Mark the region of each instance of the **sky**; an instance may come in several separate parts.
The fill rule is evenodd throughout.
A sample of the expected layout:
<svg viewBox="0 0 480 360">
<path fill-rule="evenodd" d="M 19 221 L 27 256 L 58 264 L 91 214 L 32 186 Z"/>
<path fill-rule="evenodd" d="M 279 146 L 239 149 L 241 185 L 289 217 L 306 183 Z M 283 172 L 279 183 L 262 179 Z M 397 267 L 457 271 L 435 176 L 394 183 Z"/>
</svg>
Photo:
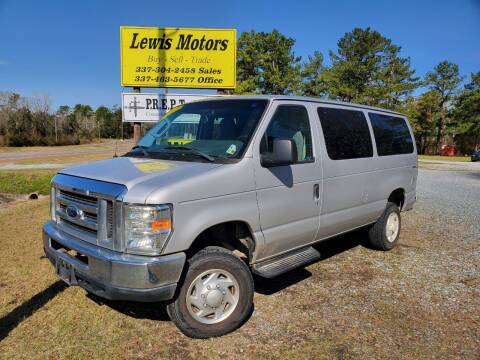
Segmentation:
<svg viewBox="0 0 480 360">
<path fill-rule="evenodd" d="M 92 0 L 60 1 L 44 1 L 0 0 L 0 91 L 13 91 L 27 97 L 48 95 L 54 111 L 60 105 L 90 104 L 93 108 L 103 105 L 111 107 L 121 102 L 121 92 L 132 91 L 120 86 L 119 26 L 183 27 L 236 28 L 239 35 L 242 31 L 270 31 L 275 28 L 285 35 L 296 40 L 293 52 L 305 59 L 316 50 L 322 52 L 328 61 L 328 50 L 336 50 L 338 39 L 355 27 L 372 28 L 402 47 L 401 56 L 410 57 L 417 76 L 423 76 L 441 61 L 448 60 L 459 65 L 461 74 L 468 78 L 471 72 L 480 71 L 480 0 L 414 0 L 392 1 L 384 0 L 292 1 L 232 0 L 174 1 L 125 0 L 109 1 Z M 160 89 L 146 89 L 145 92 L 156 92 Z"/>
</svg>

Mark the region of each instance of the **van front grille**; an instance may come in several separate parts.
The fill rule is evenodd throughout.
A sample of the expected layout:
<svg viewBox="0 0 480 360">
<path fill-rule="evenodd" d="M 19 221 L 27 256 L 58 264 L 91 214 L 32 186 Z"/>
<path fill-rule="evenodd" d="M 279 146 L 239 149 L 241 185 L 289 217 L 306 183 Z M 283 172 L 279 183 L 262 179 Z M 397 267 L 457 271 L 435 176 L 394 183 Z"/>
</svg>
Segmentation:
<svg viewBox="0 0 480 360">
<path fill-rule="evenodd" d="M 72 201 L 83 202 L 96 206 L 97 202 L 97 198 L 95 197 L 77 193 L 72 192 L 60 189 L 59 191 L 59 195 L 64 197 Z"/>
<path fill-rule="evenodd" d="M 114 227 L 113 208 L 113 203 L 110 201 L 108 201 L 107 204 L 107 214 L 106 212 L 107 220 L 107 238 L 109 239 L 113 238 Z"/>
<path fill-rule="evenodd" d="M 89 228 L 67 220 L 63 218 L 60 218 L 60 224 L 67 226 L 78 231 L 85 232 L 89 234 L 95 238 L 96 240 L 97 232 L 98 231 Z"/>
<path fill-rule="evenodd" d="M 56 190 L 55 209 L 57 224 L 62 230 L 83 240 L 104 247 L 113 248 L 114 224 L 114 205 L 112 200 L 102 198 L 101 195 L 96 196 L 88 195 L 78 192 L 57 188 Z"/>
</svg>

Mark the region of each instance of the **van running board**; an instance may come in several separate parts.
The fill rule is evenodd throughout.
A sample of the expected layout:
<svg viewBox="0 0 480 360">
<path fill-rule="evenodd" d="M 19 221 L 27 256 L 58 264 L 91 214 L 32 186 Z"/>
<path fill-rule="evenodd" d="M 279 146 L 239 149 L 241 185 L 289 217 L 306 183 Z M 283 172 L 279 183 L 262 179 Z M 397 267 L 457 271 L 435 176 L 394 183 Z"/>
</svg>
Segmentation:
<svg viewBox="0 0 480 360">
<path fill-rule="evenodd" d="M 321 255 L 317 250 L 310 246 L 280 256 L 254 265 L 253 264 L 252 271 L 256 274 L 266 278 L 272 278 L 296 268 L 302 266 L 306 265 L 320 259 Z"/>
</svg>

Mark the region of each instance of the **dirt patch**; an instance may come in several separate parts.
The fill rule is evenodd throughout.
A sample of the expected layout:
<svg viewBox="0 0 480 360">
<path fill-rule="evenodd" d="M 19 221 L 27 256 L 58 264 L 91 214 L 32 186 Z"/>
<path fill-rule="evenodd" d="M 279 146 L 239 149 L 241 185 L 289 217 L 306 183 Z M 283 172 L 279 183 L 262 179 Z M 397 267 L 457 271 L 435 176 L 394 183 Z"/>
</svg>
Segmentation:
<svg viewBox="0 0 480 360">
<path fill-rule="evenodd" d="M 21 200 L 25 200 L 26 199 L 26 195 L 10 194 L 4 193 L 0 193 L 0 205 L 11 203 Z"/>
<path fill-rule="evenodd" d="M 461 280 L 461 284 L 462 283 L 468 286 L 473 287 L 480 288 L 480 276 L 476 277 L 473 277 Z"/>
<path fill-rule="evenodd" d="M 37 194 L 39 193 L 25 194 L 18 194 L 0 193 L 0 208 L 4 207 L 8 205 L 13 205 L 19 203 L 19 202 L 34 201 L 42 199 L 44 199 L 48 196 L 42 195 Z"/>
</svg>

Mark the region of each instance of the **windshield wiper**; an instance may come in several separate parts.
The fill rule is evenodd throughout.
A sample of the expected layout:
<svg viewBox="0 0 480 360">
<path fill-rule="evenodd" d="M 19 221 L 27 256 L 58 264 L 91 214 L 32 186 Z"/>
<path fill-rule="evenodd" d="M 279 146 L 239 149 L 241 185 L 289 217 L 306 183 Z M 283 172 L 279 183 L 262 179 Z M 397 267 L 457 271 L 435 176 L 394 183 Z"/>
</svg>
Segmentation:
<svg viewBox="0 0 480 360">
<path fill-rule="evenodd" d="M 198 155 L 211 162 L 214 162 L 215 160 L 213 157 L 197 149 L 191 147 L 185 146 L 168 146 L 163 149 L 174 149 L 185 150 L 189 151 L 194 154 Z"/>
<path fill-rule="evenodd" d="M 144 155 L 145 156 L 150 156 L 150 153 L 145 149 L 148 148 L 142 145 L 136 145 L 130 150 L 139 149 L 140 149 Z M 132 151 L 130 151 L 126 154 L 128 154 Z"/>
</svg>

